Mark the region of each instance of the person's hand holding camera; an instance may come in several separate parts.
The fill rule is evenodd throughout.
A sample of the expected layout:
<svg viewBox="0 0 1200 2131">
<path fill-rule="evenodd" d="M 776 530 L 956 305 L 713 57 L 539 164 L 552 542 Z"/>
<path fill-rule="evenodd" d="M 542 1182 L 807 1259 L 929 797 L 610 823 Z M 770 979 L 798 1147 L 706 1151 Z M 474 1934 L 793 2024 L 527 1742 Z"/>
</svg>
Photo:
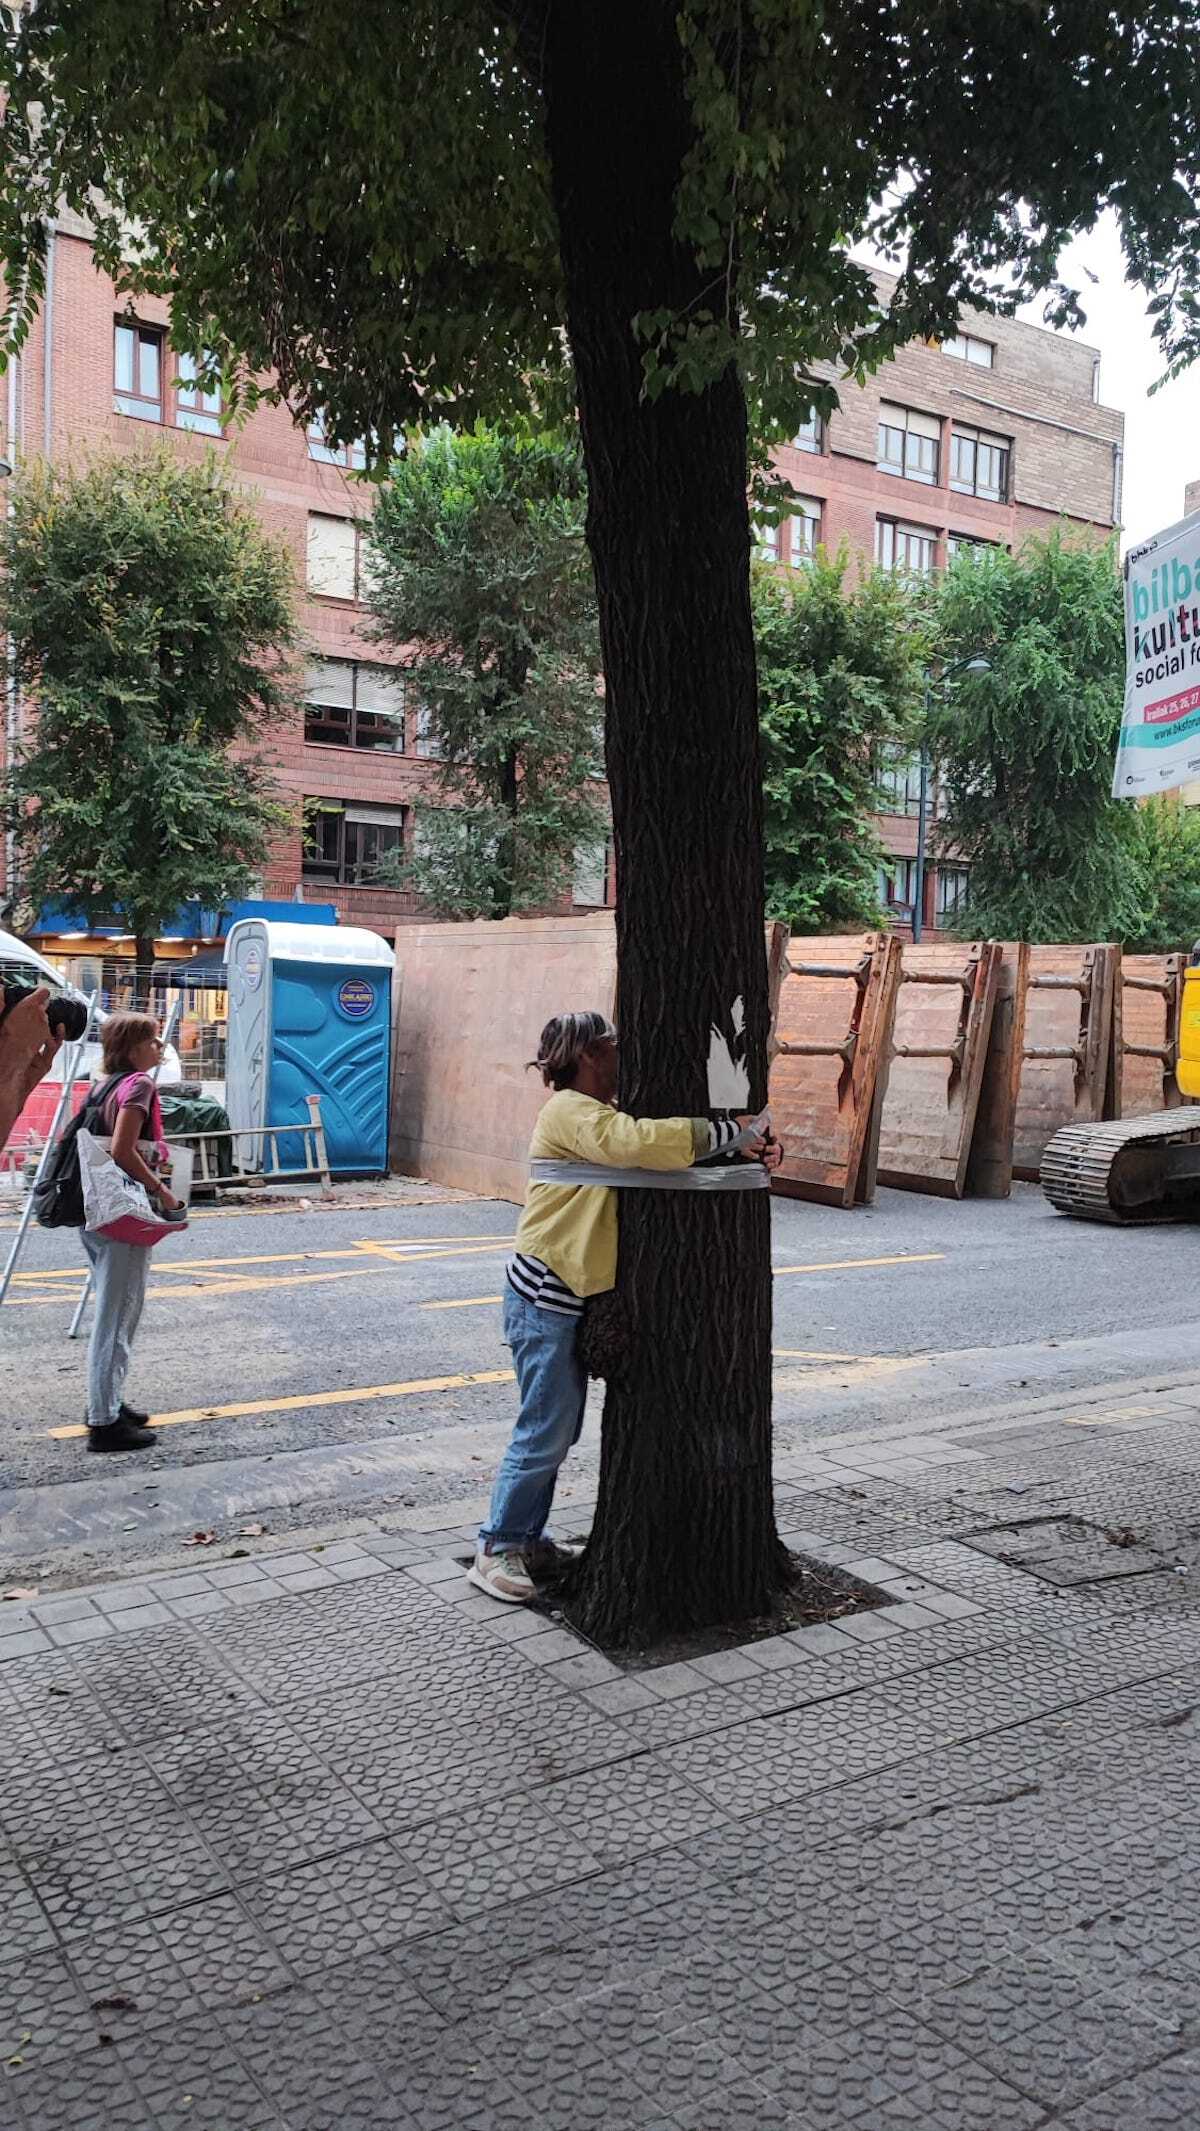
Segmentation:
<svg viewBox="0 0 1200 2131">
<path fill-rule="evenodd" d="M 65 1031 L 61 1025 L 52 1030 L 46 1013 L 51 994 L 46 987 L 39 987 L 7 1004 L 0 992 L 0 1003 L 6 1004 L 0 1023 L 0 1148 L 5 1144 L 16 1120 L 32 1092 L 47 1073 L 64 1040 Z"/>
<path fill-rule="evenodd" d="M 52 1030 L 46 1013 L 51 996 L 48 987 L 39 986 L 7 1009 L 0 1021 L 0 1073 L 12 1077 L 20 1089 L 22 1104 L 45 1076 L 62 1046 L 66 1032 L 61 1024 Z"/>
</svg>

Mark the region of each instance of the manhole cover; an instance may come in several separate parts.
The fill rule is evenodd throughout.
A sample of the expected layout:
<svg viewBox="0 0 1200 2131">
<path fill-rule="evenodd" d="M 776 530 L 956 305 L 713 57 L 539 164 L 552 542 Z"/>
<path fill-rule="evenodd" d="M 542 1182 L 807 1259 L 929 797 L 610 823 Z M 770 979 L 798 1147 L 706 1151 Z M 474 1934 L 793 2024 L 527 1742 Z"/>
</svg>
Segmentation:
<svg viewBox="0 0 1200 2131">
<path fill-rule="evenodd" d="M 962 1543 L 1059 1588 L 1120 1580 L 1143 1575 L 1170 1573 L 1175 1565 L 1125 1525 L 1103 1526 L 1070 1514 L 1019 1520 L 966 1535 Z"/>
</svg>

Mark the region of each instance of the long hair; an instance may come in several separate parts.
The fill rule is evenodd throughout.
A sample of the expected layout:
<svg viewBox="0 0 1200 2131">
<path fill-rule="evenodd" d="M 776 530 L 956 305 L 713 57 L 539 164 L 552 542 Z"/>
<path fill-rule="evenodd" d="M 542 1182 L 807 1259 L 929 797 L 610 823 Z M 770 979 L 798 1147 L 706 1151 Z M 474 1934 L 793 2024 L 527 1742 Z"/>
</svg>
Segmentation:
<svg viewBox="0 0 1200 2131">
<path fill-rule="evenodd" d="M 109 1075 L 131 1070 L 130 1053 L 142 1043 L 158 1036 L 158 1022 L 148 1014 L 133 1012 L 119 1012 L 111 1015 L 104 1025 L 101 1033 L 102 1055 L 105 1073 Z"/>
<path fill-rule="evenodd" d="M 586 1051 L 599 1042 L 616 1039 L 615 1027 L 607 1018 L 597 1012 L 581 1011 L 555 1016 L 544 1027 L 540 1038 L 537 1058 L 528 1065 L 537 1067 L 546 1086 L 561 1090 L 573 1084 L 579 1063 Z"/>
</svg>

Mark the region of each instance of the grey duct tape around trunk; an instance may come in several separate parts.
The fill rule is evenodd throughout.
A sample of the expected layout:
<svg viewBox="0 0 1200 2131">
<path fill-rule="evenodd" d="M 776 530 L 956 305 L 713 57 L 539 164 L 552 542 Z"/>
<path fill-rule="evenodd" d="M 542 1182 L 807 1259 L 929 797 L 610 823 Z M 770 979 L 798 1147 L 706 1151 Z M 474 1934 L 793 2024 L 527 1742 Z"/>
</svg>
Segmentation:
<svg viewBox="0 0 1200 2131">
<path fill-rule="evenodd" d="M 726 1167 L 693 1167 L 679 1171 L 657 1172 L 639 1168 L 610 1168 L 603 1165 L 539 1158 L 529 1164 L 529 1181 L 533 1183 L 573 1186 L 721 1193 L 768 1189 L 770 1181 L 767 1171 L 757 1161 Z"/>
</svg>

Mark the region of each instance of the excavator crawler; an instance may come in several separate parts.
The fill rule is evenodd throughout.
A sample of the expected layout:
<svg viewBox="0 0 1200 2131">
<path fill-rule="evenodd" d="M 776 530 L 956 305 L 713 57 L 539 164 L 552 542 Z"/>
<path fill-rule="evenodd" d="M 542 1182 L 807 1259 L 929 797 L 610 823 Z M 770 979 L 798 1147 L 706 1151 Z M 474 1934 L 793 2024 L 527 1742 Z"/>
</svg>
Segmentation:
<svg viewBox="0 0 1200 2131">
<path fill-rule="evenodd" d="M 1197 942 L 1185 971 L 1175 1078 L 1184 1106 L 1130 1119 L 1064 1127 L 1049 1141 L 1041 1161 L 1040 1178 L 1046 1198 L 1060 1213 L 1117 1225 L 1200 1218 L 1200 1072 L 1200 946 Z"/>
<path fill-rule="evenodd" d="M 1118 1224 L 1200 1218 L 1200 1107 L 1185 1107 L 1151 1116 L 1098 1124 L 1068 1126 L 1057 1133 L 1044 1152 L 1040 1173 L 1043 1192 L 1057 1211 L 1079 1218 Z"/>
</svg>

